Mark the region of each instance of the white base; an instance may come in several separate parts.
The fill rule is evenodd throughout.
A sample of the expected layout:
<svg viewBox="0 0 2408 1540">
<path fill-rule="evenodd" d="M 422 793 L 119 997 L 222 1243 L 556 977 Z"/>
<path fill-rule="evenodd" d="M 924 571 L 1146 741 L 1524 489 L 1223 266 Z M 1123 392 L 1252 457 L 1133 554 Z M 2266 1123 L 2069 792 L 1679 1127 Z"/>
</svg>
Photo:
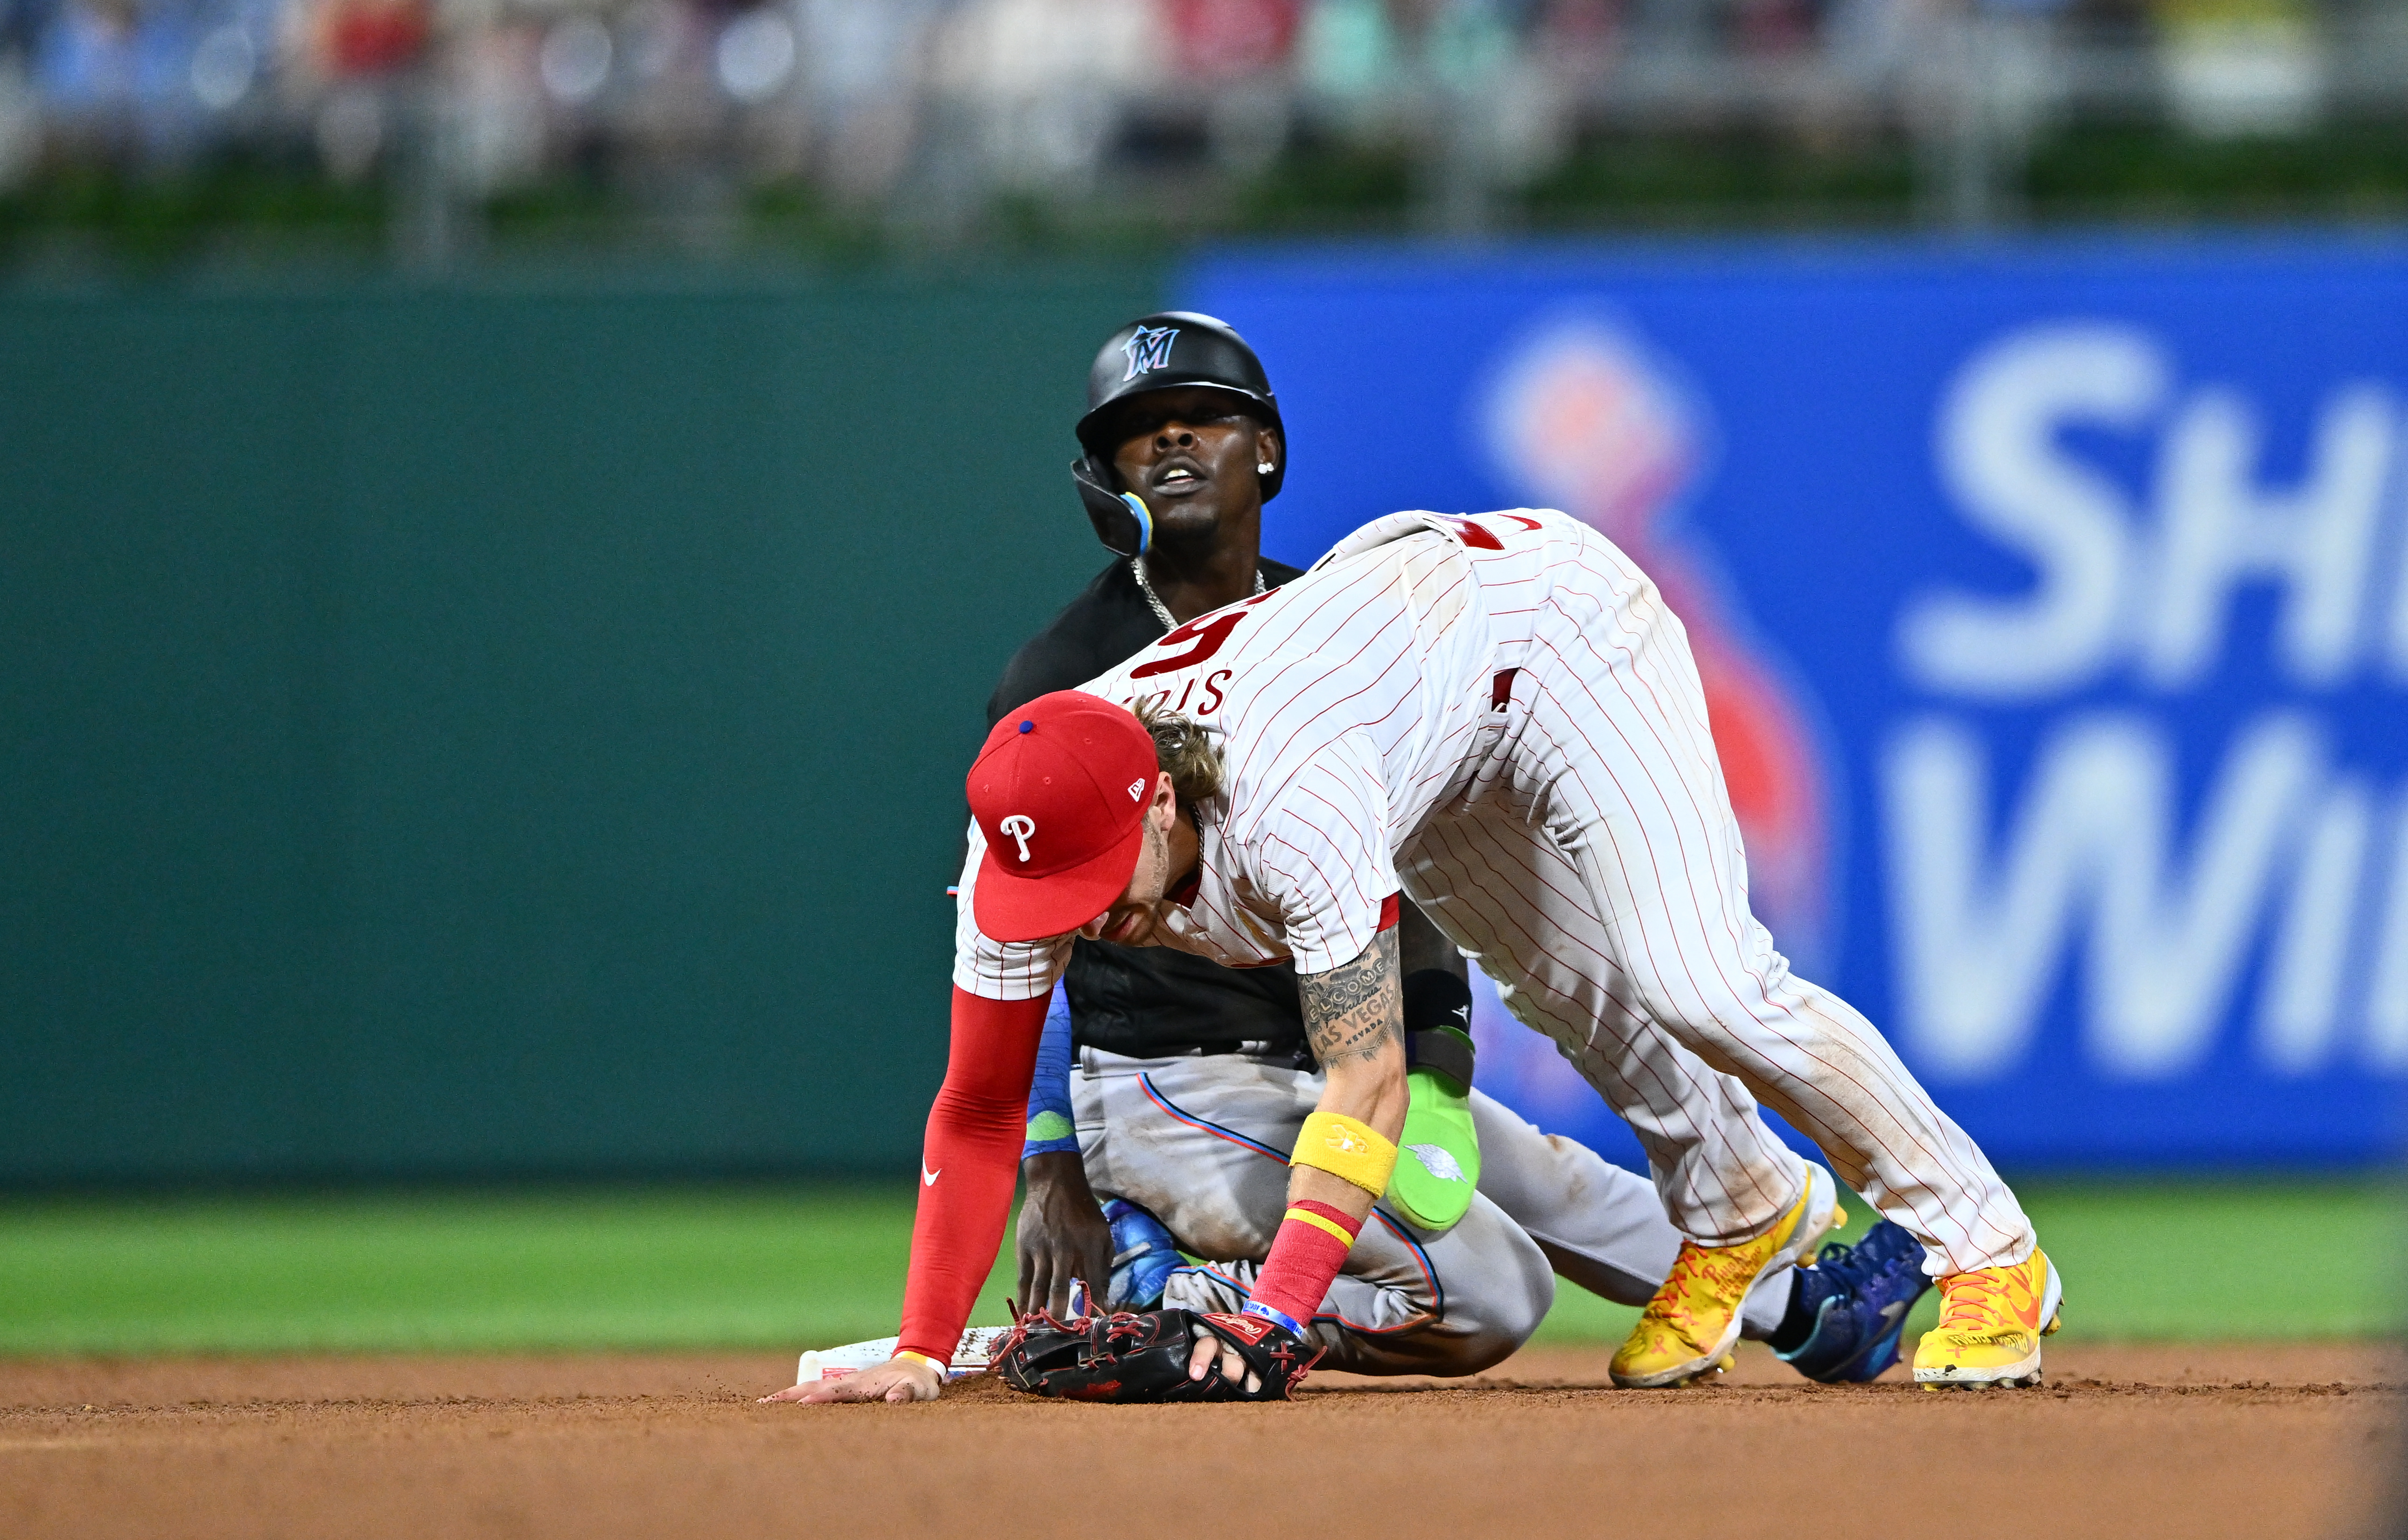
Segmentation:
<svg viewBox="0 0 2408 1540">
<path fill-rule="evenodd" d="M 843 1377 L 883 1363 L 893 1357 L 899 1341 L 894 1336 L 824 1349 L 805 1351 L 800 1357 L 796 1383 L 799 1385 Z M 956 1380 L 984 1372 L 991 1363 L 995 1346 L 1010 1329 L 1002 1327 L 971 1328 L 963 1332 L 948 1371 L 947 1380 Z"/>
</svg>

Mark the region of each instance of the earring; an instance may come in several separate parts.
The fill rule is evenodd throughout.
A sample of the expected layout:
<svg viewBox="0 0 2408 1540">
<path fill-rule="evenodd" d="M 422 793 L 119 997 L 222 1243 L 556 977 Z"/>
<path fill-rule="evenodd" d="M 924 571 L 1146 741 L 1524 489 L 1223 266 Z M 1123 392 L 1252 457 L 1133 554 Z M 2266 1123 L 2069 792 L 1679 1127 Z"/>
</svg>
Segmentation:
<svg viewBox="0 0 2408 1540">
<path fill-rule="evenodd" d="M 1259 475 L 1267 476 L 1272 473 L 1274 468 L 1273 465 L 1268 462 L 1259 462 L 1257 468 L 1257 471 Z"/>
</svg>

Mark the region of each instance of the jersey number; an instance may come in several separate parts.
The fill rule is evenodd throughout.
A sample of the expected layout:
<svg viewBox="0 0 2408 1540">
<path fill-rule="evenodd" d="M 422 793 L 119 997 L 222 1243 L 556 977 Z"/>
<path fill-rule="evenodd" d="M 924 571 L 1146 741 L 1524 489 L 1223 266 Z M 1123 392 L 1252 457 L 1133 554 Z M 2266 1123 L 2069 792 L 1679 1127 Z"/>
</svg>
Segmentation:
<svg viewBox="0 0 2408 1540">
<path fill-rule="evenodd" d="M 1491 550 L 1503 551 L 1503 544 L 1493 532 L 1468 517 L 1445 517 L 1445 522 L 1455 528 L 1467 546 Z M 1490 515 L 1512 520 L 1526 529 L 1535 531 L 1544 527 L 1539 521 L 1518 514 L 1507 512 Z"/>
<path fill-rule="evenodd" d="M 1131 680 L 1152 678 L 1208 660 L 1217 653 L 1240 623 L 1248 617 L 1246 611 L 1242 610 L 1200 617 L 1173 629 L 1154 644 L 1157 648 L 1170 647 L 1192 640 L 1196 644 L 1179 655 L 1152 661 L 1130 670 Z"/>
</svg>

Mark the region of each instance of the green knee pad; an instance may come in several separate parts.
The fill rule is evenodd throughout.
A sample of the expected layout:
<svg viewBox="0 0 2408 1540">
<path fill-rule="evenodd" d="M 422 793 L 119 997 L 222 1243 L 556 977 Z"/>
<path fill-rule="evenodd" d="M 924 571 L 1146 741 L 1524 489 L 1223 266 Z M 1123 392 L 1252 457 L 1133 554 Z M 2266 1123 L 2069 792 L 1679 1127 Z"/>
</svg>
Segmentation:
<svg viewBox="0 0 2408 1540">
<path fill-rule="evenodd" d="M 1410 1107 L 1398 1141 L 1398 1155 L 1385 1197 L 1408 1221 L 1426 1231 L 1445 1231 L 1461 1219 L 1476 1191 L 1481 1171 L 1480 1148 L 1469 1100 L 1474 1062 L 1472 1039 L 1454 1021 L 1469 1022 L 1469 989 L 1451 974 L 1427 970 L 1406 981 Z"/>
<path fill-rule="evenodd" d="M 1411 1103 L 1398 1144 L 1398 1156 L 1386 1195 L 1408 1221 L 1424 1230 L 1444 1231 L 1462 1219 L 1477 1188 L 1482 1161 L 1466 1087 L 1451 1076 L 1431 1069 L 1416 1069 L 1408 1075 Z"/>
</svg>

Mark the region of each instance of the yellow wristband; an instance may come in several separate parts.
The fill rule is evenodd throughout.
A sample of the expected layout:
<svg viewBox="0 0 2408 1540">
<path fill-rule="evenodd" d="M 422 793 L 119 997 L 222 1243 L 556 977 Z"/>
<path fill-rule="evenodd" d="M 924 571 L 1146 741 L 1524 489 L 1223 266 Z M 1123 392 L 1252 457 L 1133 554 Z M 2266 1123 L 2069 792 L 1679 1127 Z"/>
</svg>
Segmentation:
<svg viewBox="0 0 2408 1540">
<path fill-rule="evenodd" d="M 1384 1193 L 1398 1157 L 1397 1146 L 1365 1123 L 1341 1114 L 1316 1111 L 1306 1117 L 1292 1154 L 1292 1164 L 1322 1170 L 1377 1197 Z"/>
<path fill-rule="evenodd" d="M 1303 1223 L 1326 1232 L 1351 1249 L 1355 1238 L 1336 1223 L 1321 1215 L 1300 1207 L 1292 1206 L 1285 1210 L 1284 1219 Z"/>
<path fill-rule="evenodd" d="M 942 1377 L 950 1373 L 950 1365 L 931 1356 L 912 1350 L 900 1349 L 891 1356 L 898 1360 L 912 1360 L 933 1367 Z"/>
</svg>

